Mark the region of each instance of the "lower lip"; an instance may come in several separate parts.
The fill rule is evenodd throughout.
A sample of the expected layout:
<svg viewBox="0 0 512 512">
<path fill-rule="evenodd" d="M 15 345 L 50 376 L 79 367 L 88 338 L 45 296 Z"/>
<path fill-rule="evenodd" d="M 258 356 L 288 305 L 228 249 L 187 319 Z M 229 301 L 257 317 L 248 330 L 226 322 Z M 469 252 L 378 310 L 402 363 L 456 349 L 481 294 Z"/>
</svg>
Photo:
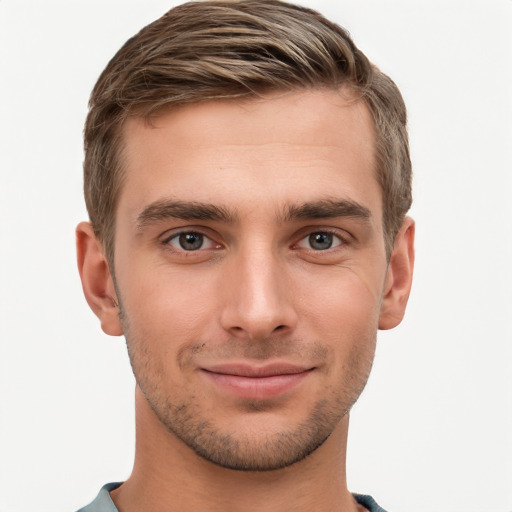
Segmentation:
<svg viewBox="0 0 512 512">
<path fill-rule="evenodd" d="M 263 377 L 249 377 L 216 373 L 207 371 L 202 372 L 218 386 L 224 390 L 240 398 L 263 400 L 273 398 L 283 394 L 293 389 L 297 386 L 310 374 L 312 370 L 308 370 L 300 373 L 278 375 Z"/>
</svg>

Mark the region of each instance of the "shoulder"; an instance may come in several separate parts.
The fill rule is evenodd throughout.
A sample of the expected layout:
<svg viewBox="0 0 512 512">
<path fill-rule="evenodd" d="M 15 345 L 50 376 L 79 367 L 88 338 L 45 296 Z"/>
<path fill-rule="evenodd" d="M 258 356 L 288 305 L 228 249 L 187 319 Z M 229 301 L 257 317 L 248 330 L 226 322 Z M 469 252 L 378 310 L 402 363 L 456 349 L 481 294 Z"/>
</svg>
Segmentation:
<svg viewBox="0 0 512 512">
<path fill-rule="evenodd" d="M 88 505 L 84 507 L 76 512 L 118 512 L 110 496 L 109 492 L 120 486 L 122 482 L 116 482 L 104 485 L 94 500 Z"/>
<path fill-rule="evenodd" d="M 354 493 L 353 495 L 359 505 L 361 505 L 366 508 L 370 512 L 387 512 L 382 508 L 377 503 L 371 496 L 367 495 L 358 494 Z"/>
</svg>

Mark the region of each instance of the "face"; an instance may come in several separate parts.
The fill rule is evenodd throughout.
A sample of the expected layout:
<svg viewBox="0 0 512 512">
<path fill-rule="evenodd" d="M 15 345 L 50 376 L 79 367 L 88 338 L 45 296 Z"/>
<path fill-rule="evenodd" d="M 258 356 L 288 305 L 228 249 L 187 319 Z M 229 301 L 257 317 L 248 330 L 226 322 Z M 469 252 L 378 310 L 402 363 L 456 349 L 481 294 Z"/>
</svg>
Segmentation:
<svg viewBox="0 0 512 512">
<path fill-rule="evenodd" d="M 125 128 L 125 179 L 118 203 L 115 245 L 115 273 L 117 298 L 134 373 L 153 413 L 169 432 L 206 459 L 229 468 L 252 470 L 274 469 L 292 464 L 318 448 L 337 427 L 364 388 L 372 362 L 387 269 L 382 228 L 382 197 L 375 177 L 374 136 L 370 114 L 362 102 L 350 102 L 335 92 L 313 91 L 287 94 L 243 102 L 209 102 L 181 108 L 156 118 L 152 126 L 139 119 L 130 119 Z"/>
</svg>

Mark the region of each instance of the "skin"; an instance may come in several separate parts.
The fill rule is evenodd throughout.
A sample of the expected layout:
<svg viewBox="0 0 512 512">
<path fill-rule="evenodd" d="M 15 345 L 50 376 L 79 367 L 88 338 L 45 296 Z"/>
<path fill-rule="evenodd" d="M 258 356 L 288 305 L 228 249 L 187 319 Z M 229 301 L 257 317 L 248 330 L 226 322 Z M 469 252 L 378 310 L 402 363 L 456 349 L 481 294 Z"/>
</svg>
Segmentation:
<svg viewBox="0 0 512 512">
<path fill-rule="evenodd" d="M 366 384 L 373 359 L 377 329 L 393 328 L 403 318 L 412 280 L 414 223 L 406 218 L 388 262 L 382 228 L 382 196 L 375 174 L 373 122 L 366 105 L 338 92 L 318 90 L 281 94 L 243 102 L 207 102 L 173 110 L 158 117 L 151 125 L 134 117 L 124 126 L 126 178 L 119 199 L 116 223 L 114 279 L 101 247 L 87 222 L 77 227 L 78 261 L 86 298 L 109 335 L 125 335 L 137 384 L 136 395 L 137 448 L 133 474 L 112 496 L 120 512 L 172 510 L 203 511 L 358 510 L 346 486 L 345 461 L 349 410 Z M 272 373 L 263 380 L 257 372 Z"/>
</svg>

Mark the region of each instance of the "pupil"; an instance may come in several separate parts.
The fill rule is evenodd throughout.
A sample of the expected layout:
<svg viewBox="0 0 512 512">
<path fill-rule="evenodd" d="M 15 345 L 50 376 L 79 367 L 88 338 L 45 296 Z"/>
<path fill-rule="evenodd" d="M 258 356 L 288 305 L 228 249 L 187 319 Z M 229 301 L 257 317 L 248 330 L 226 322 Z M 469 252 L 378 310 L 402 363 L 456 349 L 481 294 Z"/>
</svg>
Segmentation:
<svg viewBox="0 0 512 512">
<path fill-rule="evenodd" d="M 196 233 L 184 233 L 179 236 L 179 242 L 181 247 L 186 250 L 196 250 L 202 247 L 203 241 L 203 235 Z"/>
<path fill-rule="evenodd" d="M 332 246 L 333 240 L 333 236 L 329 233 L 314 233 L 309 236 L 309 241 L 312 248 L 318 250 L 324 250 L 328 249 Z"/>
</svg>

